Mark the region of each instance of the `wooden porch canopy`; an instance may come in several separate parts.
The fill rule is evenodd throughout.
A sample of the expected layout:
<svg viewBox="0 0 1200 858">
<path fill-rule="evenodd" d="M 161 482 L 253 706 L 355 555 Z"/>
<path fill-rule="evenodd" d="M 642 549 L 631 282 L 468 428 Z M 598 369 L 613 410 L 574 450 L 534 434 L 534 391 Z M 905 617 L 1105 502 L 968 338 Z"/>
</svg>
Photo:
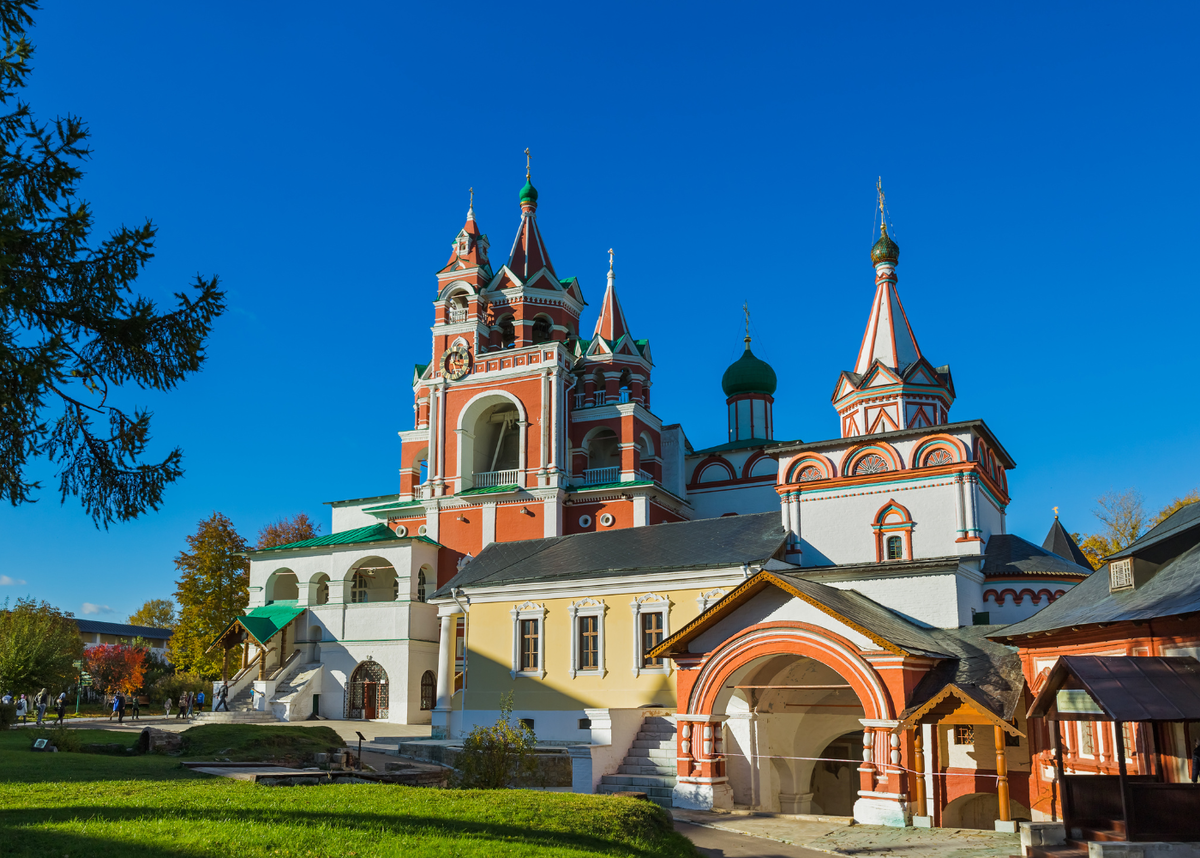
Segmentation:
<svg viewBox="0 0 1200 858">
<path fill-rule="evenodd" d="M 277 635 L 298 616 L 305 611 L 306 607 L 299 607 L 294 604 L 276 602 L 272 604 L 255 608 L 247 615 L 236 617 L 214 639 L 206 650 L 210 651 L 219 645 L 229 649 L 242 641 L 244 632 L 261 648 L 265 648 L 268 642 Z"/>
<path fill-rule="evenodd" d="M 1156 726 L 1161 723 L 1200 720 L 1200 661 L 1192 657 L 1062 656 L 1055 664 L 1029 710 L 1028 717 L 1050 720 L 1064 822 L 1069 830 L 1076 828 L 1131 841 L 1200 841 L 1200 821 L 1194 811 L 1200 804 L 1200 785 L 1167 782 Z M 1061 721 L 1113 721 L 1119 775 L 1067 775 L 1064 770 Z M 1153 746 L 1154 773 L 1132 776 L 1127 772 L 1124 723 L 1150 723 L 1148 733 Z"/>
</svg>

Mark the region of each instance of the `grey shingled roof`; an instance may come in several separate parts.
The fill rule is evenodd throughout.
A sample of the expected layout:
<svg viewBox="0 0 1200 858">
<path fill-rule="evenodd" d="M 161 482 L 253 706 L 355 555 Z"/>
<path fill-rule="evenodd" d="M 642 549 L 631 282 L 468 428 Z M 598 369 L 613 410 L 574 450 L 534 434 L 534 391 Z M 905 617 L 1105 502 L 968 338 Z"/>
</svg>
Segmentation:
<svg viewBox="0 0 1200 858">
<path fill-rule="evenodd" d="M 841 589 L 810 580 L 797 573 L 773 572 L 776 576 L 792 585 L 800 592 L 825 606 L 851 623 L 871 632 L 910 653 L 944 658 L 952 655 L 935 637 L 934 630 L 921 627 L 857 591 Z"/>
<path fill-rule="evenodd" d="M 937 665 L 921 679 L 914 692 L 911 705 L 900 715 L 902 719 L 935 696 L 950 683 L 955 685 L 1005 720 L 1013 720 L 1021 702 L 1024 682 L 1020 659 L 1015 648 L 991 641 L 986 636 L 1004 627 L 980 625 L 949 629 L 936 629 L 929 632 L 938 647 L 953 656 Z"/>
<path fill-rule="evenodd" d="M 162 640 L 169 639 L 173 634 L 173 630 L 149 627 L 74 618 L 81 632 L 106 634 L 129 638 L 140 637 L 150 640 Z"/>
<path fill-rule="evenodd" d="M 1200 611 L 1200 544 L 1196 544 L 1162 566 L 1150 580 L 1135 589 L 1110 592 L 1108 575 L 1105 567 L 1068 591 L 1054 602 L 1028 619 L 1003 628 L 993 639 L 1010 639 L 1023 635 L 1079 626 L 1126 621 L 1146 620 Z"/>
<path fill-rule="evenodd" d="M 1169 517 L 1126 548 L 1110 556 L 1108 560 L 1134 555 L 1144 555 L 1153 562 L 1160 562 L 1178 551 L 1183 550 L 1186 545 L 1170 546 L 1164 544 L 1186 535 L 1191 529 L 1200 527 L 1200 503 L 1193 503 L 1179 509 Z M 1175 546 L 1175 550 L 1160 558 L 1151 556 L 1160 552 L 1160 547 L 1168 549 Z"/>
<path fill-rule="evenodd" d="M 988 541 L 984 555 L 983 573 L 987 578 L 1016 577 L 1028 575 L 1052 575 L 1076 578 L 1091 575 L 1091 566 L 1082 566 L 1012 534 L 993 534 Z"/>
<path fill-rule="evenodd" d="M 1056 515 L 1052 525 L 1041 547 L 1066 559 L 1070 560 L 1083 567 L 1090 569 L 1091 565 L 1087 558 L 1080 549 L 1075 541 L 1062 525 Z"/>
<path fill-rule="evenodd" d="M 777 512 L 679 522 L 523 541 L 491 543 L 433 595 L 434 599 L 448 596 L 452 588 L 489 586 L 540 581 L 557 581 L 669 570 L 724 567 L 765 561 L 775 555 L 784 543 L 786 535 Z"/>
</svg>

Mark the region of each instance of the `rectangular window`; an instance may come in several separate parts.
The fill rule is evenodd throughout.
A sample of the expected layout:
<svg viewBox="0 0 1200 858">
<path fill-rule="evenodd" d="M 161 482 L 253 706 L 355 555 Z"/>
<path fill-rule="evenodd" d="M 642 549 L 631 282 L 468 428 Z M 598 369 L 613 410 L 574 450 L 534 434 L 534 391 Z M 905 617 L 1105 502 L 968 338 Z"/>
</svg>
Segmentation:
<svg viewBox="0 0 1200 858">
<path fill-rule="evenodd" d="M 1091 722 L 1079 721 L 1080 742 L 1079 751 L 1080 755 L 1085 756 L 1094 757 L 1096 753 L 1095 746 L 1095 739 L 1094 724 Z"/>
<path fill-rule="evenodd" d="M 954 728 L 954 745 L 973 745 L 975 741 L 974 729 L 974 725 L 956 725 Z"/>
<path fill-rule="evenodd" d="M 578 656 L 579 660 L 577 670 L 599 670 L 599 616 L 592 615 L 578 617 Z"/>
<path fill-rule="evenodd" d="M 886 541 L 887 555 L 887 560 L 897 560 L 903 558 L 903 546 L 902 537 L 898 536 L 889 536 Z"/>
<path fill-rule="evenodd" d="M 1016 748 L 1020 747 L 1020 737 L 1009 733 L 1005 732 L 1005 747 L 1009 747 Z"/>
<path fill-rule="evenodd" d="M 539 667 L 539 620 L 521 620 L 521 671 L 537 671 Z"/>
<path fill-rule="evenodd" d="M 1134 585 L 1132 565 L 1132 561 L 1129 557 L 1119 560 L 1110 562 L 1110 590 L 1118 590 L 1132 588 Z"/>
<path fill-rule="evenodd" d="M 648 656 L 649 652 L 663 641 L 664 624 L 662 611 L 642 613 L 641 618 L 642 627 L 641 631 L 643 663 L 643 667 L 648 668 L 662 667 L 663 661 L 661 657 L 655 658 Z"/>
</svg>

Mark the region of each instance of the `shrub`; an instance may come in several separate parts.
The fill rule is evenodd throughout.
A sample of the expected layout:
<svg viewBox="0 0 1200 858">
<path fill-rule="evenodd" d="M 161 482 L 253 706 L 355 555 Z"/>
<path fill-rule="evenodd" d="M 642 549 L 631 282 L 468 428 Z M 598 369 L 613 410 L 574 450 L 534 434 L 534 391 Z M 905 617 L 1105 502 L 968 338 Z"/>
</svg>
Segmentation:
<svg viewBox="0 0 1200 858">
<path fill-rule="evenodd" d="M 153 705 L 160 705 L 169 697 L 173 702 L 173 706 L 177 708 L 180 697 L 186 691 L 196 692 L 205 691 L 206 699 L 212 696 L 212 684 L 195 673 L 180 672 L 162 677 L 151 686 L 146 689 L 146 694 Z"/>
<path fill-rule="evenodd" d="M 532 775 L 536 764 L 534 754 L 536 739 L 534 731 L 524 724 L 514 725 L 511 721 L 513 693 L 501 697 L 501 714 L 493 726 L 475 726 L 464 740 L 462 751 L 457 759 L 457 769 L 452 778 L 453 787 L 472 789 L 502 789 L 520 777 Z"/>
<path fill-rule="evenodd" d="M 79 752 L 82 748 L 82 743 L 76 732 L 63 725 L 53 728 L 42 728 L 34 730 L 31 742 L 45 738 L 61 752 Z"/>
<path fill-rule="evenodd" d="M 17 718 L 16 713 L 16 708 L 15 704 L 0 704 L 0 730 L 6 730 L 16 723 Z"/>
</svg>

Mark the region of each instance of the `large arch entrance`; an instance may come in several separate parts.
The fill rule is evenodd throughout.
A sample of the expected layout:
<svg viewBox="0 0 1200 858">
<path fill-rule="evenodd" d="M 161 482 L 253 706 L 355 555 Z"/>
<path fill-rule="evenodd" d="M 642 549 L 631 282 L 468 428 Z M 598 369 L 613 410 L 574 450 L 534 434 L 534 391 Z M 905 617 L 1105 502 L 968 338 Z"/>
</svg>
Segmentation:
<svg viewBox="0 0 1200 858">
<path fill-rule="evenodd" d="M 355 669 L 346 688 L 345 699 L 346 703 L 345 718 L 359 720 L 387 719 L 389 715 L 389 685 L 386 671 L 376 662 L 369 660 L 359 664 Z"/>
</svg>

